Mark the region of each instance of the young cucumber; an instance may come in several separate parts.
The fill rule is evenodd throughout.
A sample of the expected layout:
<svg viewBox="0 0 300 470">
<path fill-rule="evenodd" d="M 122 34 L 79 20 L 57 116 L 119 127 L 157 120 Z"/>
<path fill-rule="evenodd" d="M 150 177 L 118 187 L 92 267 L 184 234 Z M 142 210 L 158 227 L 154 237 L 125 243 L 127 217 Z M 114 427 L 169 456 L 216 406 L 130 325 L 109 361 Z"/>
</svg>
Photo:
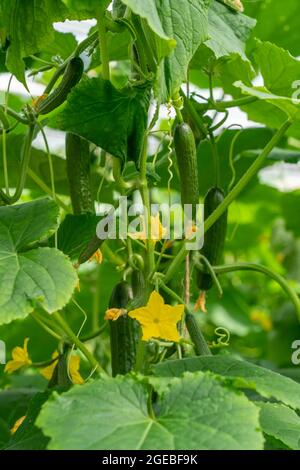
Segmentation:
<svg viewBox="0 0 300 470">
<path fill-rule="evenodd" d="M 186 326 L 195 349 L 196 355 L 200 356 L 205 355 L 211 355 L 210 349 L 209 348 L 203 336 L 196 319 L 194 315 L 190 313 L 186 313 L 185 320 Z"/>
<path fill-rule="evenodd" d="M 197 154 L 195 140 L 193 133 L 190 127 L 187 123 L 177 124 L 174 135 L 174 144 L 180 177 L 181 193 L 181 201 L 183 206 L 187 204 L 192 205 L 192 217 L 195 221 L 196 211 L 196 206 L 199 202 L 198 170 L 197 159 Z"/>
<path fill-rule="evenodd" d="M 70 60 L 67 66 L 61 81 L 59 85 L 55 89 L 51 94 L 44 99 L 38 102 L 36 108 L 36 112 L 39 114 L 46 114 L 50 112 L 62 104 L 66 99 L 68 95 L 72 89 L 80 80 L 83 73 L 84 68 L 83 61 L 79 57 L 75 57 Z"/>
<path fill-rule="evenodd" d="M 110 339 L 111 353 L 112 375 L 113 377 L 119 374 L 124 375 L 132 370 L 135 364 L 136 356 L 136 342 L 138 338 L 138 330 L 136 322 L 127 315 L 123 315 L 114 321 L 110 321 Z M 127 282 L 123 281 L 116 285 L 112 292 L 109 304 L 109 308 L 126 308 L 127 304 L 132 298 L 132 291 L 130 286 Z"/>
<path fill-rule="evenodd" d="M 205 234 L 204 245 L 201 252 L 208 260 L 212 266 L 221 263 L 225 243 L 227 227 L 227 210 Z M 204 218 L 207 219 L 222 202 L 224 199 L 224 192 L 219 187 L 212 187 L 205 196 L 204 205 Z M 197 283 L 200 290 L 207 291 L 212 287 L 213 283 L 210 274 L 199 272 L 197 274 Z"/>
<path fill-rule="evenodd" d="M 90 146 L 88 141 L 72 133 L 66 133 L 66 154 L 67 174 L 69 183 L 70 193 L 74 214 L 90 213 L 94 213 L 94 203 L 91 192 L 90 177 Z"/>
</svg>

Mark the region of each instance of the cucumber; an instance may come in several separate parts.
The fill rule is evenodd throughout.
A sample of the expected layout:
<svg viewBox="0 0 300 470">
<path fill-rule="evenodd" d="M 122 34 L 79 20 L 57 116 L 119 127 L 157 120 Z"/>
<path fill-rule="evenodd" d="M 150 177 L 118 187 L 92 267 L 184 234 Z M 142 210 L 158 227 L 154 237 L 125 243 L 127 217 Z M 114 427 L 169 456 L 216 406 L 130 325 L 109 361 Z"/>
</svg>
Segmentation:
<svg viewBox="0 0 300 470">
<path fill-rule="evenodd" d="M 143 295 L 144 295 L 145 289 L 145 279 L 144 274 L 142 271 L 138 270 L 133 270 L 132 274 L 131 275 L 131 281 L 133 296 L 135 297 L 139 297 Z"/>
<path fill-rule="evenodd" d="M 53 374 L 48 384 L 48 388 L 52 388 L 57 387 L 64 389 L 69 388 L 72 384 L 72 383 L 69 377 L 68 370 L 68 366 L 69 348 L 64 345 L 64 350 L 62 354 L 59 355 L 57 363 L 53 372 Z"/>
<path fill-rule="evenodd" d="M 197 153 L 194 135 L 190 127 L 187 123 L 183 123 L 176 126 L 174 134 L 174 145 L 180 177 L 181 193 L 181 201 L 183 206 L 186 204 L 192 205 L 192 217 L 195 221 L 196 213 L 196 206 L 199 202 L 198 166 L 197 163 Z"/>
<path fill-rule="evenodd" d="M 129 372 L 134 368 L 136 357 L 136 345 L 138 338 L 138 326 L 135 320 L 126 315 L 123 315 L 115 321 L 110 321 L 110 335 L 111 357 L 112 375 L 113 377 L 119 374 L 124 375 Z M 132 290 L 130 286 L 127 282 L 123 281 L 117 284 L 113 290 L 109 303 L 109 308 L 126 308 L 127 305 L 132 298 Z"/>
<path fill-rule="evenodd" d="M 207 355 L 211 355 L 211 352 L 207 344 L 197 323 L 196 319 L 194 315 L 190 313 L 186 313 L 185 320 L 186 326 L 195 349 L 196 355 L 200 356 Z"/>
<path fill-rule="evenodd" d="M 67 175 L 69 183 L 70 193 L 72 204 L 74 214 L 94 213 L 94 203 L 91 192 L 90 181 L 90 149 L 89 142 L 79 136 L 72 133 L 66 133 L 66 153 Z"/>
<path fill-rule="evenodd" d="M 96 235 L 95 234 L 91 240 L 90 240 L 88 244 L 83 250 L 80 254 L 78 258 L 78 265 L 84 264 L 86 262 L 95 254 L 98 249 L 100 249 L 105 240 L 101 239 Z"/>
<path fill-rule="evenodd" d="M 146 298 L 145 279 L 143 271 L 139 270 L 133 270 L 132 274 L 131 275 L 131 282 L 133 298 L 132 299 L 127 306 L 129 311 L 140 307 L 145 304 Z"/>
<path fill-rule="evenodd" d="M 227 210 L 205 234 L 204 245 L 201 252 L 208 260 L 212 266 L 217 265 L 221 262 L 225 244 L 227 227 Z M 223 190 L 217 187 L 212 187 L 205 196 L 204 205 L 204 217 L 205 221 L 223 201 L 225 196 Z M 210 274 L 204 273 L 198 270 L 197 277 L 197 283 L 200 290 L 207 291 L 212 287 L 213 281 Z"/>
<path fill-rule="evenodd" d="M 36 111 L 39 114 L 46 114 L 50 112 L 62 104 L 66 100 L 68 95 L 72 89 L 80 80 L 83 73 L 84 67 L 83 61 L 78 57 L 73 57 L 69 62 L 67 66 L 61 81 L 55 90 L 48 96 L 37 104 Z"/>
</svg>

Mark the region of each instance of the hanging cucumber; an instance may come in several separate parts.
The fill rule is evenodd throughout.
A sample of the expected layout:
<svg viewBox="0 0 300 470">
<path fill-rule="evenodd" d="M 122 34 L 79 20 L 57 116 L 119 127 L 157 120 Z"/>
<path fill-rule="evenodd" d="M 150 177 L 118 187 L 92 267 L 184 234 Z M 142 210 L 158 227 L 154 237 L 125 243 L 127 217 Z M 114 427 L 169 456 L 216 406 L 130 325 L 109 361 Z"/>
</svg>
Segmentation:
<svg viewBox="0 0 300 470">
<path fill-rule="evenodd" d="M 38 114 L 46 114 L 50 112 L 66 101 L 68 95 L 74 86 L 79 82 L 81 78 L 83 73 L 84 67 L 83 61 L 79 57 L 75 57 L 70 60 L 67 66 L 61 81 L 57 88 L 44 99 L 38 100 L 36 104 L 35 109 Z"/>
<path fill-rule="evenodd" d="M 136 343 L 138 330 L 136 322 L 125 314 L 121 316 L 116 320 L 110 320 L 110 337 L 111 353 L 112 375 L 113 377 L 119 374 L 124 375 L 132 370 L 135 364 L 136 356 Z M 127 305 L 132 298 L 132 290 L 130 286 L 127 282 L 123 281 L 116 285 L 112 292 L 109 304 L 109 308 L 126 308 Z"/>
<path fill-rule="evenodd" d="M 66 133 L 66 154 L 67 174 L 69 183 L 70 193 L 74 214 L 90 213 L 94 213 L 94 204 L 91 192 L 90 177 L 90 149 L 89 142 L 79 136 L 72 133 Z"/>
<path fill-rule="evenodd" d="M 132 291 L 133 297 L 128 306 L 129 309 L 132 310 L 136 308 L 138 308 L 145 304 L 146 299 L 145 298 L 146 294 L 145 283 L 145 279 L 143 271 L 136 269 L 132 271 L 131 277 L 131 281 Z"/>
<path fill-rule="evenodd" d="M 186 204 L 192 205 L 192 217 L 195 221 L 196 213 L 196 207 L 199 202 L 198 168 L 196 146 L 194 136 L 190 126 L 186 123 L 181 123 L 176 126 L 174 136 L 174 144 L 180 177 L 181 193 L 181 201 L 183 206 Z"/>
<path fill-rule="evenodd" d="M 207 259 L 212 266 L 217 265 L 221 262 L 226 238 L 227 224 L 227 210 L 205 234 L 204 245 L 201 252 Z M 212 187 L 205 196 L 204 205 L 204 219 L 206 220 L 223 201 L 225 196 L 223 190 L 217 187 Z M 205 291 L 209 290 L 213 284 L 212 275 L 198 271 L 197 274 L 197 283 L 200 290 Z"/>
<path fill-rule="evenodd" d="M 200 356 L 207 355 L 211 355 L 211 353 L 206 341 L 205 340 L 199 327 L 196 320 L 195 315 L 191 314 L 192 313 L 187 312 L 185 318 L 185 323 L 191 339 L 194 345 L 194 350 L 195 348 L 196 355 Z"/>
</svg>

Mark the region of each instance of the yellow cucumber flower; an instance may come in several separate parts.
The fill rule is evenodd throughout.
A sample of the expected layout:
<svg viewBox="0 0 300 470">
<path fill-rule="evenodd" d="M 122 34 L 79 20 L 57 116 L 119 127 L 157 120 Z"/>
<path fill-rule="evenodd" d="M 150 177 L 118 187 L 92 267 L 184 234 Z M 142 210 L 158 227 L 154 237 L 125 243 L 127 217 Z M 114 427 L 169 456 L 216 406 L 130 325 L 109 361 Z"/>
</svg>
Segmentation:
<svg viewBox="0 0 300 470">
<path fill-rule="evenodd" d="M 100 249 L 96 249 L 98 250 L 90 257 L 89 262 L 93 261 L 94 260 L 95 260 L 97 264 L 101 264 L 103 260 L 103 255 Z"/>
<path fill-rule="evenodd" d="M 15 434 L 18 429 L 22 424 L 25 419 L 26 419 L 26 415 L 21 417 L 14 423 L 14 424 L 10 431 L 12 433 L 10 434 Z"/>
<path fill-rule="evenodd" d="M 12 351 L 12 360 L 8 361 L 5 367 L 5 372 L 9 373 L 10 374 L 19 369 L 23 367 L 28 366 L 32 364 L 32 362 L 29 357 L 27 347 L 29 339 L 30 338 L 25 338 L 23 348 L 18 346 L 19 347 L 15 347 Z"/>
<path fill-rule="evenodd" d="M 158 292 L 153 291 L 146 306 L 130 311 L 128 315 L 136 320 L 141 324 L 143 333 L 142 340 L 146 341 L 152 338 L 158 338 L 170 341 L 178 342 L 180 338 L 177 328 L 177 323 L 181 320 L 184 310 L 184 305 L 171 306 L 164 303 L 164 300 Z"/>
<path fill-rule="evenodd" d="M 151 221 L 150 234 L 152 235 L 148 238 L 150 238 L 154 244 L 166 237 L 167 233 L 167 229 L 163 227 L 162 223 L 161 225 L 159 214 L 150 217 Z M 141 240 L 145 242 L 148 239 L 147 234 L 146 221 L 144 216 L 142 216 L 141 219 L 141 226 L 142 230 L 139 232 L 134 233 L 130 233 L 128 234 L 132 239 L 137 240 Z"/>
<path fill-rule="evenodd" d="M 80 357 L 78 356 L 71 356 L 69 360 L 69 371 L 73 384 L 83 384 L 84 380 L 81 376 L 79 372 L 80 364 Z M 40 373 L 48 380 L 50 380 L 51 379 L 56 366 L 58 361 L 58 359 L 52 363 L 48 366 L 44 368 L 40 369 Z M 52 355 L 52 359 L 58 358 L 59 354 L 56 350 Z"/>
<path fill-rule="evenodd" d="M 126 312 L 124 309 L 115 308 L 111 308 L 107 310 L 106 311 L 104 318 L 106 320 L 116 321 L 118 318 Z"/>
</svg>

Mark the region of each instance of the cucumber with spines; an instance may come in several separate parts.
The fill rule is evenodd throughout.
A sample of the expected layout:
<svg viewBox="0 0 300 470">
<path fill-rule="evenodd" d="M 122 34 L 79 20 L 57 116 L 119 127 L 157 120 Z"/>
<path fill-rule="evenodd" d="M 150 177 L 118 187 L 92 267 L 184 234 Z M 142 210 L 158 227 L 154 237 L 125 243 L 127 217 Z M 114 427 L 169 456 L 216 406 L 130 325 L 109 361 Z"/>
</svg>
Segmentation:
<svg viewBox="0 0 300 470">
<path fill-rule="evenodd" d="M 61 81 L 59 85 L 44 99 L 38 101 L 36 108 L 36 112 L 39 114 L 47 114 L 54 110 L 66 101 L 68 95 L 72 89 L 80 80 L 83 74 L 84 66 L 82 59 L 79 57 L 73 57 L 69 62 L 66 68 Z"/>
<path fill-rule="evenodd" d="M 207 259 L 212 266 L 220 264 L 222 260 L 226 237 L 227 227 L 227 211 L 222 214 L 222 215 L 212 226 L 205 235 L 204 240 L 204 244 L 201 252 Z M 217 187 L 212 187 L 205 196 L 204 205 L 204 219 L 206 220 L 223 201 L 225 196 L 223 190 Z M 197 275 L 197 284 L 199 289 L 203 291 L 209 290 L 213 286 L 213 281 L 211 275 L 198 270 Z"/>
<path fill-rule="evenodd" d="M 137 323 L 126 314 L 120 316 L 117 320 L 110 320 L 110 335 L 111 357 L 112 375 L 113 377 L 120 374 L 124 375 L 134 369 L 136 357 L 136 346 L 138 335 Z M 132 297 L 132 290 L 130 285 L 125 281 L 121 281 L 114 287 L 109 303 L 109 308 L 120 308 L 125 309 Z"/>
<path fill-rule="evenodd" d="M 181 197 L 182 206 L 187 205 L 192 205 L 192 217 L 195 221 L 196 213 L 196 208 L 199 201 L 198 167 L 197 162 L 197 154 L 195 140 L 193 132 L 190 126 L 186 123 L 181 123 L 176 126 L 174 134 L 174 145 L 177 161 L 180 179 Z"/>
<path fill-rule="evenodd" d="M 91 161 L 90 145 L 88 141 L 77 135 L 69 132 L 66 132 L 66 155 L 67 175 L 69 184 L 71 200 L 74 214 L 94 213 L 94 203 L 91 191 L 90 172 L 90 159 Z"/>
<path fill-rule="evenodd" d="M 194 345 L 196 355 L 200 356 L 207 355 L 211 355 L 211 352 L 201 331 L 197 323 L 197 321 L 194 315 L 188 312 L 187 312 L 185 316 L 185 323 L 191 339 Z"/>
</svg>

